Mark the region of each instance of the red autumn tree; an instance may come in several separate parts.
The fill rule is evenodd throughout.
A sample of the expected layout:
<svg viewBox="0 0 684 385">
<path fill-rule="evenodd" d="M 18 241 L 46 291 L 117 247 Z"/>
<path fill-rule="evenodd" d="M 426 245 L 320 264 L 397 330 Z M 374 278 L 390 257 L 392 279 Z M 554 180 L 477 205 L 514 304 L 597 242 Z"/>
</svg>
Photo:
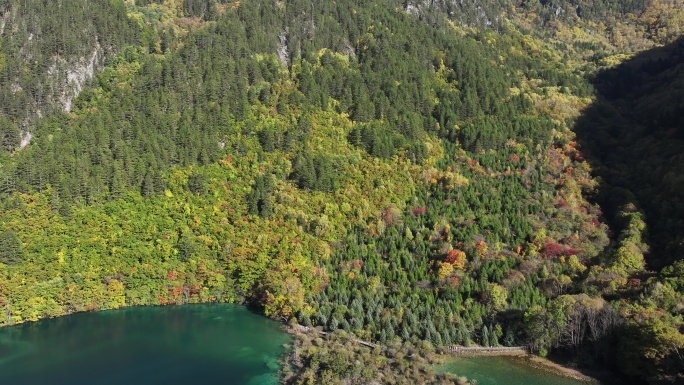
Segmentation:
<svg viewBox="0 0 684 385">
<path fill-rule="evenodd" d="M 545 245 L 543 251 L 543 255 L 547 258 L 555 258 L 559 256 L 562 252 L 562 246 L 556 243 L 550 242 Z"/>
<path fill-rule="evenodd" d="M 452 264 L 454 268 L 463 270 L 465 268 L 466 258 L 466 254 L 460 250 L 454 249 L 447 252 L 446 262 Z"/>
</svg>

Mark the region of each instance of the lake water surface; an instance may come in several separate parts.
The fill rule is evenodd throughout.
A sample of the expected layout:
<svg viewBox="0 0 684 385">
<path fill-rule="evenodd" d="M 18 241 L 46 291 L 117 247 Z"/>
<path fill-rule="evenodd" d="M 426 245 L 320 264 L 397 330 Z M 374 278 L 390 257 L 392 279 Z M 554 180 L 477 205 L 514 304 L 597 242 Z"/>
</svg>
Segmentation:
<svg viewBox="0 0 684 385">
<path fill-rule="evenodd" d="M 0 329 L 0 384 L 23 385 L 91 385 L 142 385 L 241 384 L 258 385 L 277 384 L 278 361 L 285 350 L 283 344 L 291 343 L 291 337 L 282 331 L 280 324 L 252 313 L 243 307 L 227 305 L 188 305 L 190 306 L 133 308 L 106 312 L 80 314 Z"/>
</svg>

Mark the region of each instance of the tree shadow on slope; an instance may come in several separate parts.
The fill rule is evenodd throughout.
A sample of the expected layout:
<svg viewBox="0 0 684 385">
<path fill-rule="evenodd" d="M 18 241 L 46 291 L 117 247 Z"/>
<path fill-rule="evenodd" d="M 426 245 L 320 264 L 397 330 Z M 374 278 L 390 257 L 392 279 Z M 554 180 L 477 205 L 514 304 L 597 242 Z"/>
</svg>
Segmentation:
<svg viewBox="0 0 684 385">
<path fill-rule="evenodd" d="M 643 213 L 647 230 L 645 242 L 650 246 L 650 252 L 646 256 L 647 268 L 657 270 L 684 257 L 684 37 L 666 46 L 648 50 L 615 67 L 597 74 L 592 81 L 598 92 L 597 101 L 585 110 L 574 126 L 578 141 L 602 183 L 597 198 L 616 231 L 616 242 L 627 233 L 642 230 L 633 228 L 624 213 Z"/>
</svg>

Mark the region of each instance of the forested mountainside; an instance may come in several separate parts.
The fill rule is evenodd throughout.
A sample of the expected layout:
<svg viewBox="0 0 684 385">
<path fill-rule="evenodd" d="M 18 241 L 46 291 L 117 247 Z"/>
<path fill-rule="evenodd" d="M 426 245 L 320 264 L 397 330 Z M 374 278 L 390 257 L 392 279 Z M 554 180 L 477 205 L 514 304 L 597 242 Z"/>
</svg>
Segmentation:
<svg viewBox="0 0 684 385">
<path fill-rule="evenodd" d="M 378 343 L 426 341 L 435 345 L 526 345 L 539 354 L 556 351 L 584 366 L 605 366 L 642 381 L 664 383 L 682 381 L 682 308 L 681 180 L 675 164 L 681 161 L 681 43 L 671 42 L 682 22 L 675 2 L 481 2 L 329 1 L 91 1 L 79 8 L 57 2 L 3 0 L 1 4 L 0 77 L 2 150 L 0 161 L 0 304 L 5 310 L 4 325 L 73 313 L 138 305 L 223 302 L 250 304 L 271 317 L 347 332 Z M 85 40 L 53 20 L 62 13 L 81 23 Z M 305 375 L 350 376 L 311 364 Z M 70 80 L 84 64 L 95 75 Z M 615 37 L 627 30 L 635 36 L 632 46 Z M 664 9 L 676 10 L 656 22 L 648 18 Z M 25 147 L 19 145 L 22 130 L 33 135 Z M 633 52 L 665 43 L 670 45 L 630 56 Z"/>
</svg>

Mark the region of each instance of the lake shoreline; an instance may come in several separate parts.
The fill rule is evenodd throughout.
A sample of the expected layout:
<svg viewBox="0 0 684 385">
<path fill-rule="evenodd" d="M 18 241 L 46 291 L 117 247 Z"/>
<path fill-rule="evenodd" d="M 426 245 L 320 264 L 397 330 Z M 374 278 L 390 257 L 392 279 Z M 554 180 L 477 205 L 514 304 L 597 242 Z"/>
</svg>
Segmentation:
<svg viewBox="0 0 684 385">
<path fill-rule="evenodd" d="M 587 375 L 577 369 L 569 367 L 559 364 L 547 359 L 532 355 L 525 355 L 511 356 L 511 359 L 517 363 L 531 367 L 535 369 L 544 371 L 568 378 L 588 383 L 600 383 L 597 378 Z"/>
<path fill-rule="evenodd" d="M 467 357 L 469 358 L 504 357 L 511 360 L 517 365 L 531 368 L 589 384 L 599 384 L 598 376 L 605 373 L 596 373 L 596 377 L 588 375 L 577 369 L 565 366 L 554 362 L 548 359 L 532 355 L 522 350 L 515 350 L 513 351 L 476 351 L 464 353 L 457 355 L 442 351 L 439 355 L 448 360 L 452 358 Z M 308 328 L 301 325 L 287 325 L 285 330 L 296 338 L 311 333 L 323 336 L 329 334 L 313 328 Z M 351 338 L 353 343 L 363 345 L 368 344 L 363 341 Z"/>
</svg>

